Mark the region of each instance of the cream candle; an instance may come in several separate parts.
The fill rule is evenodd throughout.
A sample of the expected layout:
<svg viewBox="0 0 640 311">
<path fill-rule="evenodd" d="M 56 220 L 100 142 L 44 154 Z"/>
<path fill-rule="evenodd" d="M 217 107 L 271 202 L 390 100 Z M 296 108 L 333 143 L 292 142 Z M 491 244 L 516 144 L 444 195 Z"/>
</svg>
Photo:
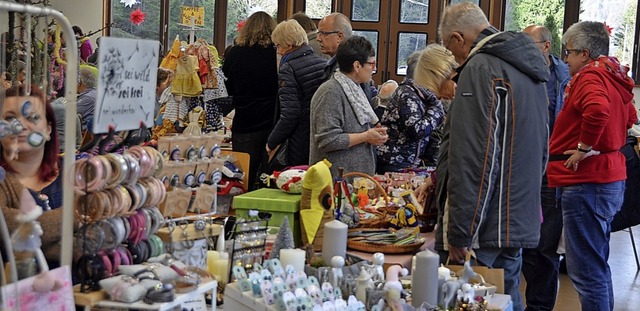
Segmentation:
<svg viewBox="0 0 640 311">
<path fill-rule="evenodd" d="M 415 262 L 414 270 L 412 272 L 412 306 L 419 307 L 422 303 L 426 302 L 433 306 L 436 306 L 438 301 L 438 273 L 439 255 L 434 252 L 429 250 L 425 250 L 416 254 L 414 258 Z"/>
<path fill-rule="evenodd" d="M 220 259 L 220 253 L 217 251 L 207 251 L 207 262 L 206 260 L 207 267 L 207 271 L 213 275 L 215 276 L 217 273 L 215 267 L 215 262 Z"/>
<path fill-rule="evenodd" d="M 216 279 L 224 282 L 227 283 L 228 281 L 230 269 L 229 268 L 229 258 L 228 253 L 225 252 L 220 254 L 220 259 L 216 260 L 214 263 L 214 268 L 216 272 L 215 277 L 216 275 Z"/>
<path fill-rule="evenodd" d="M 348 226 L 340 221 L 334 220 L 329 222 L 325 223 L 324 227 L 323 238 L 322 253 L 322 257 L 325 263 L 329 264 L 334 256 L 339 256 L 346 259 L 346 253 L 348 230 Z"/>
<path fill-rule="evenodd" d="M 306 253 L 304 250 L 296 249 L 280 249 L 280 259 L 282 267 L 286 268 L 288 264 L 293 266 L 297 272 L 304 272 L 304 269 L 306 257 Z"/>
</svg>

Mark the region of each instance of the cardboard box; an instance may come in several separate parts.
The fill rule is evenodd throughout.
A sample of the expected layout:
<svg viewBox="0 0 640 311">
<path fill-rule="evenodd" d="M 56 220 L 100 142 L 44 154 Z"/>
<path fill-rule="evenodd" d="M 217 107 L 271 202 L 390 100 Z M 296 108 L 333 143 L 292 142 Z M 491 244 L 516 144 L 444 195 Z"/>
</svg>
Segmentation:
<svg viewBox="0 0 640 311">
<path fill-rule="evenodd" d="M 240 195 L 234 197 L 233 204 L 233 208 L 235 208 L 238 217 L 246 217 L 249 210 L 256 210 L 264 212 L 268 212 L 272 214 L 272 218 L 269 222 L 270 227 L 279 227 L 284 217 L 287 216 L 295 241 L 296 247 L 300 246 L 301 242 L 300 213 L 299 214 L 301 194 L 289 194 L 277 189 L 262 188 L 251 192 Z"/>
</svg>

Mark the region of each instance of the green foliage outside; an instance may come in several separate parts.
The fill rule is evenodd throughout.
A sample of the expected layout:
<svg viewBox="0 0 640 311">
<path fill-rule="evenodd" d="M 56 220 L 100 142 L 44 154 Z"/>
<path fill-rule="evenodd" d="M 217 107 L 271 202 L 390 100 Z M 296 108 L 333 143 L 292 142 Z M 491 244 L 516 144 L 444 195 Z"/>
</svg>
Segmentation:
<svg viewBox="0 0 640 311">
<path fill-rule="evenodd" d="M 548 28 L 552 35 L 552 46 L 551 53 L 559 57 L 562 49 L 561 43 L 561 39 L 563 28 L 565 0 L 511 0 L 506 2 L 505 25 L 504 30 L 520 31 L 530 25 L 542 25 Z"/>
</svg>

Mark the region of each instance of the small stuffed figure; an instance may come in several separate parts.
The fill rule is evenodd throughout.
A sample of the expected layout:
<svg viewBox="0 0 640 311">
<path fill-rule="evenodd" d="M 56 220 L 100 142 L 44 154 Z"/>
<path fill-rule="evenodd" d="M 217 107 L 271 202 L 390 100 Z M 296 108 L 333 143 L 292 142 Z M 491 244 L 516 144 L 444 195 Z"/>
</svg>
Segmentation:
<svg viewBox="0 0 640 311">
<path fill-rule="evenodd" d="M 379 253 L 374 253 L 372 257 L 372 265 L 368 268 L 370 268 L 370 273 L 374 282 L 384 282 L 385 280 L 385 276 L 383 267 L 385 261 L 385 257 L 383 253 L 377 252 Z"/>
<path fill-rule="evenodd" d="M 374 289 L 374 283 L 370 275 L 364 267 L 362 267 L 359 275 L 356 279 L 356 298 L 362 302 L 366 302 L 366 289 Z"/>
<path fill-rule="evenodd" d="M 51 276 L 47 262 L 41 249 L 41 241 L 40 237 L 43 233 L 41 226 L 37 219 L 42 215 L 43 211 L 42 207 L 38 206 L 28 190 L 24 188 L 20 201 L 21 203 L 20 212 L 16 219 L 20 224 L 11 237 L 14 252 L 16 253 L 16 257 L 26 258 L 30 255 L 35 259 L 39 266 L 41 272 L 36 277 L 33 284 L 34 291 L 39 292 L 47 292 L 61 288 L 62 284 L 61 280 L 56 280 Z M 22 279 L 30 276 L 21 276 Z"/>
</svg>

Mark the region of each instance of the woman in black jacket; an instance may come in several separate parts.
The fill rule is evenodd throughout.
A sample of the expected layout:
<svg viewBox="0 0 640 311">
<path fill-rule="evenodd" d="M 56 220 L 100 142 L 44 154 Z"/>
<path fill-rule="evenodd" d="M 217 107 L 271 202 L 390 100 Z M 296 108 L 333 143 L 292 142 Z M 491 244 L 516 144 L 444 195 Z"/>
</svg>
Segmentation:
<svg viewBox="0 0 640 311">
<path fill-rule="evenodd" d="M 322 82 L 323 69 L 326 63 L 324 59 L 318 56 L 308 44 L 307 34 L 296 20 L 287 20 L 277 25 L 272 34 L 272 38 L 278 54 L 282 56 L 280 61 L 278 98 L 280 106 L 279 119 L 266 144 L 266 149 L 269 154 L 280 144 L 286 144 L 286 161 L 285 166 L 304 165 L 309 164 L 310 106 L 311 99 Z M 276 170 L 283 167 L 271 167 Z"/>
<path fill-rule="evenodd" d="M 277 75 L 277 58 L 271 38 L 271 34 L 276 25 L 275 20 L 265 12 L 260 11 L 251 15 L 241 30 L 235 46 L 231 47 L 225 55 L 222 70 L 227 78 L 226 85 L 229 95 L 234 97 L 232 103 L 235 110 L 232 132 L 232 147 L 234 151 L 244 152 L 250 155 L 249 181 L 248 190 L 255 189 L 257 171 L 266 155 L 263 148 L 273 127 L 278 86 Z"/>
</svg>

